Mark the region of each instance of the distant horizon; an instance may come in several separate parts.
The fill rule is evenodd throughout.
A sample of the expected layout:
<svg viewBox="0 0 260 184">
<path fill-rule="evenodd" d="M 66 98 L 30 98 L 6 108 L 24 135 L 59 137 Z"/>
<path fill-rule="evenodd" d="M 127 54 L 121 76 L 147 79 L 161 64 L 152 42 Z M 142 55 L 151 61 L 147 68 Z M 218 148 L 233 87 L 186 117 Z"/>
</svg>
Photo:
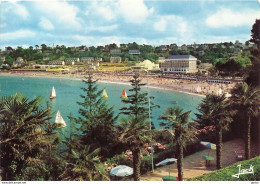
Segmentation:
<svg viewBox="0 0 260 184">
<path fill-rule="evenodd" d="M 237 40 L 244 43 L 251 38 L 251 30 L 255 20 L 260 18 L 260 0 L 231 1 L 215 0 L 216 1 L 194 0 L 188 1 L 166 0 L 162 1 L 146 0 L 133 0 L 75 1 L 47 0 L 49 1 L 38 0 L 30 1 L 6 0 L 0 2 L 0 48 L 3 49 L 8 46 L 15 48 L 19 46 L 26 48 L 37 45 L 45 44 L 50 47 L 58 45 L 66 45 L 66 47 L 86 45 L 87 47 L 94 46 L 103 46 L 114 43 L 118 44 L 135 42 L 140 45 L 144 44 L 153 46 L 168 45 L 175 43 L 179 46 L 184 44 L 189 45 L 195 42 L 198 44 L 206 44 L 230 42 L 234 43 Z"/>
</svg>

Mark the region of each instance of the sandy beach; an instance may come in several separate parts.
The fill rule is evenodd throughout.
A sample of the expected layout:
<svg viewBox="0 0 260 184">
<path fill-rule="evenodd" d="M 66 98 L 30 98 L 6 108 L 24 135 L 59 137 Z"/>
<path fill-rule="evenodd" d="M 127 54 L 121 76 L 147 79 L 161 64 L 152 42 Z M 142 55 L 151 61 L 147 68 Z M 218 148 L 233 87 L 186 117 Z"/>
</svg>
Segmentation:
<svg viewBox="0 0 260 184">
<path fill-rule="evenodd" d="M 164 89 L 177 91 L 181 92 L 194 94 L 203 96 L 210 93 L 217 94 L 220 88 L 221 88 L 222 93 L 229 93 L 231 90 L 237 83 L 233 82 L 229 84 L 209 83 L 204 80 L 202 81 L 192 81 L 184 79 L 177 79 L 158 77 L 160 76 L 141 75 L 142 82 L 146 84 L 147 87 Z M 36 77 L 47 77 L 68 78 L 81 79 L 88 75 L 74 74 L 64 74 L 48 72 L 23 72 L 13 71 L 11 72 L 0 72 L 0 76 L 13 76 Z M 129 81 L 132 79 L 132 75 L 128 74 L 112 73 L 94 73 L 93 76 L 94 78 L 99 80 L 99 82 L 108 83 L 126 84 L 130 85 Z M 201 89 L 201 93 L 197 93 L 197 88 L 199 85 Z"/>
</svg>

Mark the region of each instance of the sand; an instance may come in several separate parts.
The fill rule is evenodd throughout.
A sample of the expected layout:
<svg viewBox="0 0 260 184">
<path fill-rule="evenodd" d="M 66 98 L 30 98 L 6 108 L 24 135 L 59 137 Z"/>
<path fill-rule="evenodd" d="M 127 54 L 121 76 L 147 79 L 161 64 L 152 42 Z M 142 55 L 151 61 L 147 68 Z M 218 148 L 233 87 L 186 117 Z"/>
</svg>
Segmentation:
<svg viewBox="0 0 260 184">
<path fill-rule="evenodd" d="M 178 79 L 162 78 L 157 76 L 145 75 L 141 75 L 142 82 L 146 84 L 147 87 L 164 89 L 188 93 L 205 96 L 207 94 L 213 93 L 216 94 L 221 87 L 222 93 L 226 93 L 226 92 L 230 93 L 230 90 L 238 83 L 234 82 L 230 84 L 223 84 L 209 83 L 205 81 L 191 81 L 182 79 Z M 11 76 L 21 76 L 42 77 L 46 77 L 71 78 L 80 79 L 88 75 L 74 74 L 64 74 L 48 72 L 30 72 L 15 71 L 11 72 L 0 72 L 0 75 Z M 129 81 L 132 79 L 133 74 L 111 73 L 94 73 L 93 76 L 95 79 L 99 79 L 100 82 L 109 83 L 115 83 L 119 84 L 121 83 L 130 85 Z M 199 93 L 196 92 L 197 86 L 201 86 L 201 92 Z"/>
<path fill-rule="evenodd" d="M 217 151 L 213 150 L 206 149 L 201 151 L 185 157 L 183 160 L 183 166 L 184 180 L 186 179 L 195 177 L 212 172 L 212 171 L 216 170 L 216 152 Z M 222 163 L 222 167 L 225 167 L 232 164 L 237 162 L 235 151 L 244 153 L 244 141 L 241 139 L 234 139 L 234 140 L 226 142 L 223 145 Z M 177 165 L 175 162 L 174 164 L 172 164 L 160 167 L 156 167 L 153 173 L 151 172 L 141 176 L 141 180 L 146 181 L 162 181 L 162 177 L 165 176 L 169 175 L 169 169 L 170 171 L 170 175 L 173 176 L 177 177 L 178 176 Z M 251 148 L 252 148 L 251 153 L 251 157 L 259 156 L 259 147 L 256 143 L 252 143 Z M 206 167 L 205 160 L 201 159 L 203 155 L 208 155 L 214 157 L 214 160 L 210 162 L 210 166 Z"/>
</svg>

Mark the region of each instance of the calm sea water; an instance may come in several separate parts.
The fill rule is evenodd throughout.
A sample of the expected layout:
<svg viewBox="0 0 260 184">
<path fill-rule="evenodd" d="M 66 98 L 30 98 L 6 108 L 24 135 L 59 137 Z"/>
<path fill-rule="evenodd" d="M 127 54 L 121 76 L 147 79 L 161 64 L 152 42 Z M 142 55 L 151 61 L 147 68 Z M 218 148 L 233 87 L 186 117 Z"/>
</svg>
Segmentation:
<svg viewBox="0 0 260 184">
<path fill-rule="evenodd" d="M 53 108 L 53 122 L 56 115 L 57 110 L 60 110 L 61 114 L 66 122 L 69 123 L 67 116 L 71 113 L 75 116 L 79 116 L 78 112 L 79 108 L 76 102 L 81 101 L 80 94 L 83 94 L 83 92 L 80 88 L 84 86 L 84 84 L 81 80 L 65 78 L 46 78 L 38 77 L 4 76 L 0 76 L 0 96 L 12 95 L 19 92 L 24 94 L 31 99 L 37 96 L 41 96 L 44 97 L 44 103 L 48 101 L 50 102 Z M 192 110 L 193 112 L 191 116 L 191 119 L 195 118 L 194 112 L 197 112 L 196 108 L 201 101 L 203 97 L 199 96 L 166 90 L 143 87 L 143 91 L 149 92 L 149 95 L 156 97 L 153 101 L 155 104 L 160 105 L 160 108 L 154 109 L 152 113 L 152 120 L 156 128 L 160 129 L 158 117 L 164 112 L 166 111 L 167 107 L 175 106 L 179 106 L 184 109 L 184 111 Z M 126 88 L 127 94 L 131 94 L 129 93 L 130 85 L 100 83 L 98 85 L 99 89 L 105 88 L 109 97 L 107 100 L 109 106 L 114 106 L 115 113 L 119 113 L 119 109 L 124 105 L 121 101 L 120 97 L 123 89 Z M 57 97 L 53 100 L 49 100 L 49 96 L 53 85 L 55 88 Z M 177 101 L 177 103 L 173 105 L 172 101 Z"/>
</svg>

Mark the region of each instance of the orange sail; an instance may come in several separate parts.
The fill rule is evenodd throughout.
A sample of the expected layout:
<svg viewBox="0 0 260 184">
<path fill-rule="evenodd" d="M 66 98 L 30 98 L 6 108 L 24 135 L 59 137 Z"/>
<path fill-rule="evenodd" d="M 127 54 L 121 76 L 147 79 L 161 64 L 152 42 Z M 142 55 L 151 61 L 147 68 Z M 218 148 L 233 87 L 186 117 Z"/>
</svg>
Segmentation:
<svg viewBox="0 0 260 184">
<path fill-rule="evenodd" d="M 127 94 L 125 90 L 124 88 L 121 96 L 122 99 L 126 99 L 127 98 Z"/>
</svg>

